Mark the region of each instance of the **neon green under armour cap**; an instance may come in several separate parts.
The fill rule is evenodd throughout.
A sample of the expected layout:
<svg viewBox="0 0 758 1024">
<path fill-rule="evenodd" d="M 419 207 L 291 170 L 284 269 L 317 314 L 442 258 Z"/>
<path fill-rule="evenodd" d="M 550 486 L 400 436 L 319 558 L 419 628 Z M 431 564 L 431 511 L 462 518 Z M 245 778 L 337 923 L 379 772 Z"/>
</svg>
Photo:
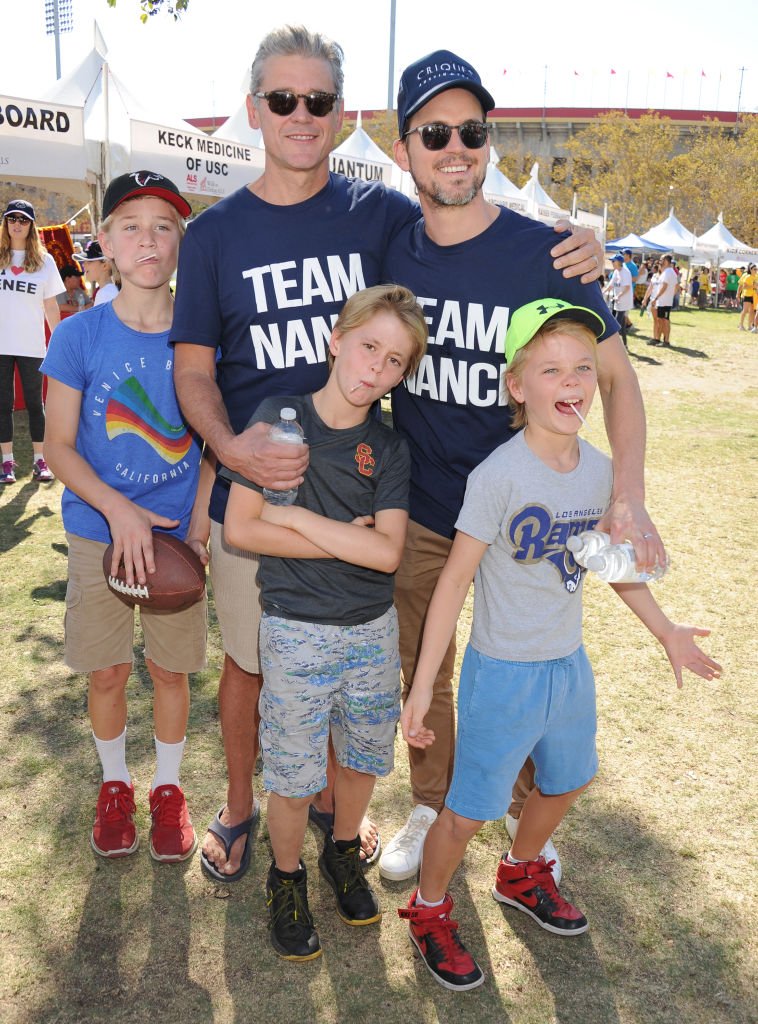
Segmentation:
<svg viewBox="0 0 758 1024">
<path fill-rule="evenodd" d="M 505 340 L 505 351 L 506 363 L 510 364 L 516 352 L 525 346 L 546 323 L 557 318 L 569 320 L 581 323 L 588 327 L 598 339 L 606 332 L 606 325 L 600 315 L 588 308 L 574 305 L 559 299 L 544 298 L 536 300 L 517 309 L 511 317 Z"/>
</svg>

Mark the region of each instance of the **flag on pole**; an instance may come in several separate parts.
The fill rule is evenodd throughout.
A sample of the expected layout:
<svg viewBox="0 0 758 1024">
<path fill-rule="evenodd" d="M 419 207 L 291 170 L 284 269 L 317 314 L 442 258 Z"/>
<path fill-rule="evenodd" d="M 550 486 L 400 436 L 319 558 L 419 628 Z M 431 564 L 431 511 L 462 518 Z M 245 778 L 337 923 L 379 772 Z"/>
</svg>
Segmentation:
<svg viewBox="0 0 758 1024">
<path fill-rule="evenodd" d="M 667 71 L 666 74 L 666 78 L 669 79 L 669 78 L 672 79 L 674 78 L 673 74 Z"/>
<path fill-rule="evenodd" d="M 610 73 L 611 75 L 615 75 L 616 73 L 615 69 L 611 68 L 613 69 L 610 69 Z"/>
</svg>

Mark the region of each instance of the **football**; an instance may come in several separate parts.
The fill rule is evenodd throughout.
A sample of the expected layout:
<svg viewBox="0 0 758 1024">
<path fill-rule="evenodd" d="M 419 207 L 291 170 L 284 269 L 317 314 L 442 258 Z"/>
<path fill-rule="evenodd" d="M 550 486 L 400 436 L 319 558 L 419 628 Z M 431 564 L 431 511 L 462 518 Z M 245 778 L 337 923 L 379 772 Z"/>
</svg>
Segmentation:
<svg viewBox="0 0 758 1024">
<path fill-rule="evenodd" d="M 138 605 L 152 611 L 176 611 L 186 609 L 201 599 L 205 588 L 205 569 L 199 558 L 189 546 L 172 535 L 160 532 L 153 532 L 153 543 L 156 571 L 149 575 L 146 585 L 142 586 L 135 581 L 131 587 L 127 585 L 124 566 L 121 561 L 116 577 L 111 575 L 111 565 L 113 554 L 113 543 L 109 545 L 103 554 L 103 572 L 110 588 L 118 597 L 130 606 Z"/>
</svg>

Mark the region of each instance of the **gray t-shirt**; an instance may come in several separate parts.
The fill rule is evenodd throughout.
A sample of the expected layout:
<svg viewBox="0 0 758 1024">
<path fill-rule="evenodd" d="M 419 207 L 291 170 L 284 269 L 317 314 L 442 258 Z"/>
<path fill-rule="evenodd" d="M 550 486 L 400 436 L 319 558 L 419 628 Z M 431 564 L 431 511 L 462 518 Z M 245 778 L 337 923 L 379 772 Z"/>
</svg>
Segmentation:
<svg viewBox="0 0 758 1024">
<path fill-rule="evenodd" d="M 295 503 L 334 520 L 344 522 L 389 509 L 408 510 L 410 461 L 407 444 L 401 436 L 371 416 L 356 427 L 337 429 L 327 426 L 316 413 L 311 396 L 307 396 L 266 398 L 258 407 L 250 422 L 277 422 L 281 409 L 289 406 L 295 410 L 310 450 L 310 462 Z M 335 559 L 300 559 L 261 555 L 258 578 L 264 612 L 304 621 L 340 625 L 353 625 L 371 621 L 386 612 L 393 602 L 394 574 L 381 572 Z M 238 475 L 223 468 L 221 476 L 257 490 L 263 489 Z"/>
<path fill-rule="evenodd" d="M 542 661 L 568 656 L 582 644 L 581 588 L 584 571 L 565 547 L 567 537 L 594 527 L 608 506 L 612 484 L 611 459 L 581 439 L 578 467 L 565 474 L 551 469 L 529 449 L 522 431 L 495 451 L 469 475 L 464 503 L 455 528 L 489 545 L 475 576 L 474 609 L 471 642 L 476 651 L 495 659 L 518 661 Z"/>
</svg>

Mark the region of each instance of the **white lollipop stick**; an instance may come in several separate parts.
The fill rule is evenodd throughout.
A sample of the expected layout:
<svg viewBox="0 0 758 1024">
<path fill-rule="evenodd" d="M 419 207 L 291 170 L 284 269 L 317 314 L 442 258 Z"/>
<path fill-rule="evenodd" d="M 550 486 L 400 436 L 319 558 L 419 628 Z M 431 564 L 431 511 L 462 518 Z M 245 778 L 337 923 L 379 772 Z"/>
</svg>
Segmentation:
<svg viewBox="0 0 758 1024">
<path fill-rule="evenodd" d="M 572 410 L 584 425 L 587 426 L 587 422 L 586 420 L 579 411 L 576 406 L 572 404 L 571 406 L 570 406 Z"/>
</svg>

